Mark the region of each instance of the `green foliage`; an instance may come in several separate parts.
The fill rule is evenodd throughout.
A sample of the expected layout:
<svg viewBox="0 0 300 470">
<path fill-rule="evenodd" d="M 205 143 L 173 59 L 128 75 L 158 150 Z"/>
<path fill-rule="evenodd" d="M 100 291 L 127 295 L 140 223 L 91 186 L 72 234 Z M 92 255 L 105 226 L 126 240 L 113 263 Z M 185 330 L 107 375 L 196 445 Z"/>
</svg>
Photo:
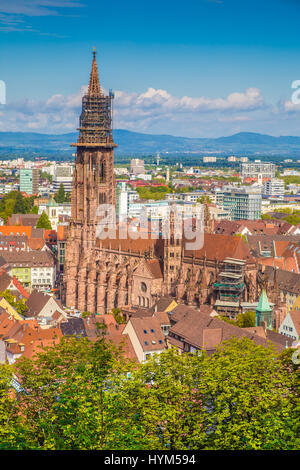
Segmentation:
<svg viewBox="0 0 300 470">
<path fill-rule="evenodd" d="M 39 173 L 40 179 L 47 179 L 51 184 L 53 180 L 53 179 L 52 175 L 45 171 L 40 171 Z"/>
<path fill-rule="evenodd" d="M 139 195 L 140 199 L 144 199 L 148 200 L 149 199 L 158 200 L 165 199 L 166 194 L 171 192 L 170 188 L 166 186 L 159 186 L 155 187 L 151 186 L 146 186 L 144 187 L 137 187 L 136 189 Z"/>
<path fill-rule="evenodd" d="M 81 312 L 81 314 L 82 318 L 86 318 L 92 314 L 88 313 L 90 312 L 85 311 Z"/>
<path fill-rule="evenodd" d="M 284 180 L 285 187 L 287 188 L 288 185 L 293 184 L 300 184 L 300 176 L 293 175 L 289 175 L 287 176 L 283 176 L 280 178 Z"/>
<path fill-rule="evenodd" d="M 243 234 L 238 233 L 233 236 L 235 236 L 241 238 L 247 243 L 248 243 L 247 237 Z"/>
<path fill-rule="evenodd" d="M 205 447 L 210 449 L 229 450 L 233 449 L 250 450 L 296 449 L 298 444 L 296 427 L 297 417 L 294 405 L 295 395 L 293 389 L 294 377 L 283 369 L 277 355 L 273 349 L 255 345 L 251 340 L 244 338 L 242 340 L 234 339 L 218 348 L 218 352 L 205 362 L 203 378 L 203 405 L 209 407 L 211 411 L 207 415 L 206 425 L 210 429 Z"/>
<path fill-rule="evenodd" d="M 109 313 L 111 314 L 115 317 L 114 318 L 118 324 L 121 324 L 126 323 L 126 322 L 123 315 L 122 314 L 120 309 L 118 308 L 113 308 L 111 312 Z"/>
<path fill-rule="evenodd" d="M 5 450 L 18 449 L 22 448 L 23 433 L 21 423 L 21 419 L 18 413 L 18 404 L 15 392 L 12 387 L 13 369 L 9 364 L 0 364 L 0 450 Z"/>
<path fill-rule="evenodd" d="M 229 450 L 277 450 L 298 449 L 299 415 L 299 386 L 297 382 L 298 369 L 290 366 L 290 352 L 280 355 L 271 347 L 256 346 L 249 338 L 233 339 L 220 346 L 212 356 L 207 356 L 203 353 L 187 354 L 171 349 L 140 364 L 125 360 L 120 349 L 115 347 L 100 334 L 97 342 L 91 342 L 86 338 L 64 337 L 59 344 L 40 353 L 33 359 L 22 357 L 13 366 L 0 366 L 0 440 L 4 448 L 75 450 L 197 450 L 206 449 Z M 14 371 L 23 387 L 16 399 L 10 382 Z"/>
<path fill-rule="evenodd" d="M 239 326 L 241 328 L 254 327 L 256 322 L 256 315 L 255 311 L 246 311 L 248 312 L 238 314 L 237 319 L 237 326 Z"/>
<path fill-rule="evenodd" d="M 293 214 L 291 215 L 290 215 L 286 217 L 284 217 L 284 221 L 285 220 L 289 223 L 293 225 L 297 225 L 300 224 L 300 215 Z"/>
<path fill-rule="evenodd" d="M 25 197 L 18 191 L 13 191 L 3 196 L 3 197 L 0 201 L 0 217 L 4 219 L 6 224 L 8 217 L 12 217 L 12 214 L 21 213 L 23 214 L 31 212 L 33 207 L 34 201 L 34 197 Z"/>
<path fill-rule="evenodd" d="M 24 299 L 16 300 L 16 297 L 12 294 L 10 290 L 5 290 L 7 291 L 0 292 L 0 297 L 3 297 L 17 312 L 21 315 L 23 315 L 27 310 L 26 300 Z"/>
<path fill-rule="evenodd" d="M 32 208 L 31 213 L 36 214 L 38 214 L 38 206 L 34 205 Z"/>
<path fill-rule="evenodd" d="M 246 311 L 248 312 L 238 314 L 236 318 L 237 319 L 229 319 L 228 317 L 224 316 L 219 316 L 218 318 L 230 324 L 237 326 L 241 328 L 252 327 L 256 326 L 255 325 L 256 316 L 255 311 Z"/>
<path fill-rule="evenodd" d="M 39 219 L 38 220 L 37 224 L 37 228 L 42 228 L 52 230 L 52 228 L 48 215 L 43 211 Z"/>
<path fill-rule="evenodd" d="M 66 200 L 66 195 L 64 187 L 64 186 L 61 182 L 59 189 L 54 196 L 54 198 L 57 203 L 64 203 Z"/>
</svg>

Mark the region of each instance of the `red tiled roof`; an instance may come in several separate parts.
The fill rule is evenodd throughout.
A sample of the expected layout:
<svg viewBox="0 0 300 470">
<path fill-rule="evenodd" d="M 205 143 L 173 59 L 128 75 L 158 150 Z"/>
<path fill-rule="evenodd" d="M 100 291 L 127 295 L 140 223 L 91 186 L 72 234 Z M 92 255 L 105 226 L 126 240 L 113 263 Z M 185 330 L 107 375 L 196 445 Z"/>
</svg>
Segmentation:
<svg viewBox="0 0 300 470">
<path fill-rule="evenodd" d="M 12 226 L 14 225 L 10 226 L 0 226 L 0 235 L 5 235 L 5 236 L 13 234 L 15 237 L 17 234 L 21 235 L 26 234 L 24 235 L 31 239 L 32 227 L 30 226 L 26 226 L 20 225 Z"/>
<path fill-rule="evenodd" d="M 12 280 L 14 285 L 22 295 L 24 297 L 27 299 L 29 298 L 29 294 L 25 289 L 18 279 L 15 277 L 13 277 Z"/>
<path fill-rule="evenodd" d="M 142 348 L 145 352 L 151 351 L 155 351 L 164 349 L 166 345 L 164 335 L 161 328 L 160 323 L 157 318 L 151 317 L 145 317 L 143 318 L 132 318 L 128 321 L 130 321 L 139 341 Z"/>
<path fill-rule="evenodd" d="M 198 250 L 185 250 L 185 256 L 188 257 L 202 258 L 206 257 L 207 259 L 216 260 L 222 261 L 227 258 L 232 258 L 239 259 L 247 261 L 253 261 L 248 245 L 242 238 L 238 237 L 234 237 L 227 235 L 204 233 L 204 243 L 202 248 Z"/>
</svg>

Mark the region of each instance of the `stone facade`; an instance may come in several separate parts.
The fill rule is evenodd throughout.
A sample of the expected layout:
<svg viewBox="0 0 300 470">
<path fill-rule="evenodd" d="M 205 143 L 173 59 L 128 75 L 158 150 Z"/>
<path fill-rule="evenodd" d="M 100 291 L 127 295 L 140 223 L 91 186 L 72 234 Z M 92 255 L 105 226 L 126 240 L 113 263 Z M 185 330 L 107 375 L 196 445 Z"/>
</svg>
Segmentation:
<svg viewBox="0 0 300 470">
<path fill-rule="evenodd" d="M 83 109 L 80 120 L 80 133 L 78 138 L 76 164 L 73 176 L 72 213 L 67 239 L 64 284 L 66 306 L 92 313 L 106 313 L 114 308 L 151 307 L 162 295 L 174 297 L 179 302 L 195 305 L 206 303 L 213 304 L 216 299 L 214 284 L 224 268 L 224 260 L 228 257 L 245 261 L 243 275 L 245 287 L 242 300 L 253 301 L 257 299 L 256 282 L 256 264 L 250 254 L 248 246 L 242 238 L 213 234 L 208 210 L 204 203 L 204 222 L 206 231 L 202 248 L 197 250 L 185 250 L 185 239 L 179 239 L 175 231 L 174 211 L 170 215 L 170 230 L 168 239 L 124 239 L 117 233 L 115 238 L 97 239 L 96 226 L 100 222 L 97 213 L 97 206 L 106 203 L 115 204 L 115 185 L 113 167 L 113 149 L 115 145 L 112 139 L 109 98 L 103 96 L 100 86 L 94 52 L 91 76 L 88 95 L 83 98 Z"/>
</svg>

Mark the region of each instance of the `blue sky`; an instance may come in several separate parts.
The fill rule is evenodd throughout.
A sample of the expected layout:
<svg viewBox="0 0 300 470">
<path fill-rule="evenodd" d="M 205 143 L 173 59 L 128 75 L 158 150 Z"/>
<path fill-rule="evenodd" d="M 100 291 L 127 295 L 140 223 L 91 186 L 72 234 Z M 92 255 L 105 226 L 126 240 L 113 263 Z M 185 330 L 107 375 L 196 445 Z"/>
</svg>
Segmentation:
<svg viewBox="0 0 300 470">
<path fill-rule="evenodd" d="M 112 88 L 115 92 L 115 127 L 149 133 L 162 133 L 200 137 L 216 137 L 242 131 L 249 131 L 280 135 L 300 135 L 300 106 L 291 102 L 292 90 L 291 85 L 294 80 L 300 80 L 300 39 L 299 28 L 300 0 L 188 0 L 184 2 L 165 0 L 140 1 L 40 0 L 0 0 L 0 79 L 5 81 L 7 89 L 7 104 L 0 107 L 0 130 L 47 132 L 59 133 L 72 131 L 77 127 L 81 97 L 89 78 L 92 46 L 96 47 L 101 83 L 105 89 Z"/>
</svg>

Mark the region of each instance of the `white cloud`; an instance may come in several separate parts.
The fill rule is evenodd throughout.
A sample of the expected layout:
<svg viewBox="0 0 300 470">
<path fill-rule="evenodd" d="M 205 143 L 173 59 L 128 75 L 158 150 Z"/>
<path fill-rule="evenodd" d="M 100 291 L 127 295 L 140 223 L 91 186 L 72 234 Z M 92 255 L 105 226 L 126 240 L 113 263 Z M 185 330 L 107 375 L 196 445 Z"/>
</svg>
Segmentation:
<svg viewBox="0 0 300 470">
<path fill-rule="evenodd" d="M 285 111 L 288 113 L 293 112 L 300 112 L 300 104 L 295 104 L 290 100 L 285 100 L 282 107 L 282 104 L 280 107 Z"/>
<path fill-rule="evenodd" d="M 184 134 L 188 123 L 196 128 L 201 122 L 240 122 L 249 120 L 249 113 L 266 108 L 262 94 L 257 88 L 249 88 L 243 92 L 234 92 L 225 97 L 210 98 L 204 97 L 178 97 L 171 95 L 167 90 L 148 88 L 144 93 L 129 93 L 122 91 L 115 91 L 114 116 L 114 127 L 140 131 L 157 132 L 170 132 L 170 128 L 177 129 L 175 132 Z M 41 132 L 66 132 L 77 129 L 81 106 L 82 95 L 87 92 L 87 86 L 83 86 L 77 93 L 67 95 L 57 94 L 53 95 L 45 101 L 37 101 L 26 99 L 18 102 L 8 103 L 2 110 L 5 115 L 5 125 L 1 125 L 1 130 L 35 130 Z"/>
<path fill-rule="evenodd" d="M 116 102 L 116 107 L 123 108 L 133 107 L 137 110 L 142 111 L 146 113 L 150 110 L 159 109 L 163 112 L 175 111 L 179 112 L 224 111 L 249 111 L 258 109 L 264 107 L 264 100 L 258 88 L 249 88 L 243 93 L 236 92 L 229 95 L 225 98 L 211 98 L 201 97 L 197 98 L 185 96 L 179 98 L 171 95 L 165 90 L 149 88 L 146 92 L 138 95 L 137 93 L 128 94 L 124 92 L 115 92 Z"/>
</svg>

